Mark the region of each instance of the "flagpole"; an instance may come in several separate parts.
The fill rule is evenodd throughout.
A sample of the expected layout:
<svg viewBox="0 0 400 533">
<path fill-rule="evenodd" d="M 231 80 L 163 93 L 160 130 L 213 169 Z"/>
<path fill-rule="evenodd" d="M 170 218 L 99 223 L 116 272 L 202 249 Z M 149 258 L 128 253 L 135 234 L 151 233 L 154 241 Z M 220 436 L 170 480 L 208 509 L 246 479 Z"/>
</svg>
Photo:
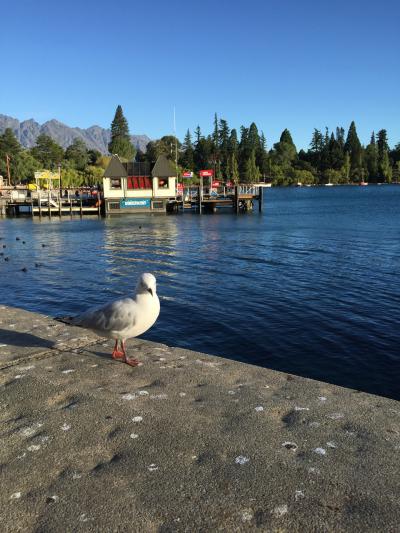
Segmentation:
<svg viewBox="0 0 400 533">
<path fill-rule="evenodd" d="M 177 147 L 176 128 L 176 112 L 175 107 L 174 105 L 173 112 L 174 131 L 175 145 L 175 154 L 176 174 L 176 195 L 177 197 L 179 180 L 178 175 L 178 170 L 177 159 L 178 161 L 177 152 Z"/>
</svg>

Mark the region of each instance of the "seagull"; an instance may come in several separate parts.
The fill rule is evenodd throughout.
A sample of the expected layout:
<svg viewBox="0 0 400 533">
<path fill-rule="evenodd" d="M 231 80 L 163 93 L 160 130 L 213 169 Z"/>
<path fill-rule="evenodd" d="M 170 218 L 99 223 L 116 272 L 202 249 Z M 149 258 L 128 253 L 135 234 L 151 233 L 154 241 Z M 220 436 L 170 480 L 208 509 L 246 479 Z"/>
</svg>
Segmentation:
<svg viewBox="0 0 400 533">
<path fill-rule="evenodd" d="M 160 312 L 160 304 L 156 289 L 156 278 L 150 273 L 142 274 L 136 287 L 136 293 L 134 298 L 126 298 L 118 299 L 98 308 L 92 308 L 82 314 L 72 317 L 57 317 L 56 320 L 72 325 L 84 328 L 92 331 L 101 337 L 111 338 L 115 340 L 112 358 L 126 363 L 132 366 L 137 366 L 139 361 L 133 358 L 129 358 L 126 351 L 126 340 L 140 335 L 147 331 L 156 321 Z M 117 347 L 120 342 L 121 350 Z"/>
</svg>

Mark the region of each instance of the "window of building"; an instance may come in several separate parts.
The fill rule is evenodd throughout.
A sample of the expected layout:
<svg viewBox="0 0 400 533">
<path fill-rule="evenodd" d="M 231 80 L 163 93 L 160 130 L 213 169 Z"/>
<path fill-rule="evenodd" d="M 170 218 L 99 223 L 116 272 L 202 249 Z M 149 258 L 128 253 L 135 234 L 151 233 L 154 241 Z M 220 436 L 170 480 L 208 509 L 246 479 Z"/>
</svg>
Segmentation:
<svg viewBox="0 0 400 533">
<path fill-rule="evenodd" d="M 116 202 L 109 202 L 108 204 L 108 208 L 111 209 L 120 209 L 120 204 Z"/>
<path fill-rule="evenodd" d="M 169 187 L 169 179 L 167 178 L 158 178 L 158 188 L 161 189 L 168 189 Z"/>
<path fill-rule="evenodd" d="M 110 183 L 110 188 L 113 189 L 121 189 L 121 178 L 111 178 Z"/>
<path fill-rule="evenodd" d="M 134 176 L 132 177 L 128 177 L 127 182 L 127 188 L 130 189 L 152 189 L 152 185 L 151 178 L 148 176 Z"/>
</svg>

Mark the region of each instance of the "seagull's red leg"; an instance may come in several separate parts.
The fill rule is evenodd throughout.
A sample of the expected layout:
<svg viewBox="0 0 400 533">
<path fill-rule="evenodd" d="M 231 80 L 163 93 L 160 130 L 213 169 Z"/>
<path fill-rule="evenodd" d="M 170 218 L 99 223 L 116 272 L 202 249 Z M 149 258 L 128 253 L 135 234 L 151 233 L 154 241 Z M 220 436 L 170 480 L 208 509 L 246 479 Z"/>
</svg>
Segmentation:
<svg viewBox="0 0 400 533">
<path fill-rule="evenodd" d="M 118 339 L 116 339 L 114 347 L 112 354 L 112 358 L 118 360 L 124 360 L 125 358 L 125 357 L 124 353 L 119 351 L 118 348 Z"/>
<path fill-rule="evenodd" d="M 126 348 L 126 342 L 127 341 L 123 340 L 121 342 L 123 353 L 125 357 L 125 361 L 128 365 L 133 366 L 137 366 L 139 365 L 139 361 L 137 359 L 133 358 L 129 358 L 127 357 Z"/>
</svg>

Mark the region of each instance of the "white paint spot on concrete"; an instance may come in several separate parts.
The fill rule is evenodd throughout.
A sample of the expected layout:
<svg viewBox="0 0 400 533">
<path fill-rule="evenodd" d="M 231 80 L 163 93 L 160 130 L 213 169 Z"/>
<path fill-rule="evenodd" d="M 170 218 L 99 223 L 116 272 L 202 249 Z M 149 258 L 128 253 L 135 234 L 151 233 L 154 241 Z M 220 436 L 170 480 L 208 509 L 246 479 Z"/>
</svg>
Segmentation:
<svg viewBox="0 0 400 533">
<path fill-rule="evenodd" d="M 61 430 L 66 431 L 70 430 L 71 428 L 71 426 L 66 423 L 64 423 L 62 427 L 61 425 Z"/>
<path fill-rule="evenodd" d="M 282 443 L 282 446 L 289 450 L 296 451 L 298 447 L 298 445 L 294 442 L 288 441 L 286 441 Z"/>
<path fill-rule="evenodd" d="M 42 436 L 40 440 L 41 440 L 42 443 L 45 443 L 51 440 L 51 437 L 49 436 Z"/>
<path fill-rule="evenodd" d="M 186 393 L 184 392 L 180 392 L 179 395 L 181 397 L 185 397 L 186 395 Z"/>
<path fill-rule="evenodd" d="M 134 400 L 136 398 L 136 394 L 135 394 L 128 393 L 123 395 L 122 394 L 121 399 L 128 401 Z"/>
<path fill-rule="evenodd" d="M 229 390 L 228 393 L 230 395 L 234 395 L 237 393 L 233 390 Z"/>
<path fill-rule="evenodd" d="M 24 375 L 26 374 L 19 374 L 17 375 L 16 375 L 14 379 L 20 379 L 26 376 Z"/>
<path fill-rule="evenodd" d="M 17 459 L 21 459 L 25 457 L 26 456 L 26 452 L 25 452 L 21 455 L 17 456 Z"/>
<path fill-rule="evenodd" d="M 67 369 L 62 371 L 63 374 L 67 374 L 75 372 L 75 370 L 73 369 Z"/>
<path fill-rule="evenodd" d="M 17 325 L 15 324 L 9 324 L 10 325 L 8 326 L 13 328 Z"/>
<path fill-rule="evenodd" d="M 320 474 L 320 470 L 314 467 L 310 467 L 308 470 L 309 473 L 312 474 Z"/>
<path fill-rule="evenodd" d="M 158 470 L 158 466 L 155 464 L 151 464 L 147 467 L 150 472 L 152 472 Z"/>
<path fill-rule="evenodd" d="M 344 417 L 345 416 L 341 413 L 333 413 L 329 415 L 327 415 L 327 418 L 334 420 L 343 419 Z"/>
<path fill-rule="evenodd" d="M 268 389 L 271 387 L 268 385 L 264 385 L 264 388 Z"/>
<path fill-rule="evenodd" d="M 143 417 L 141 416 L 136 416 L 132 418 L 132 421 L 136 423 L 138 423 L 142 421 L 143 419 Z"/>
<path fill-rule="evenodd" d="M 139 396 L 148 396 L 149 394 L 149 392 L 145 390 L 141 390 L 138 392 Z"/>
<path fill-rule="evenodd" d="M 20 367 L 18 368 L 22 371 L 28 371 L 35 368 L 35 365 L 28 365 L 30 366 Z"/>
<path fill-rule="evenodd" d="M 322 402 L 326 401 L 328 399 L 324 396 L 319 396 L 318 399 L 319 400 Z"/>
<path fill-rule="evenodd" d="M 29 427 L 26 427 L 20 430 L 20 432 L 23 436 L 28 437 L 29 437 L 35 434 L 39 428 L 43 426 L 43 423 L 40 423 L 38 422 Z"/>
<path fill-rule="evenodd" d="M 180 356 L 179 359 L 181 360 L 185 360 L 186 358 L 186 356 Z"/>
<path fill-rule="evenodd" d="M 241 517 L 243 522 L 248 522 L 252 520 L 254 516 L 252 509 L 245 509 L 242 511 L 242 515 Z"/>
<path fill-rule="evenodd" d="M 321 447 L 318 447 L 313 450 L 314 452 L 315 453 L 319 455 L 325 456 L 326 455 L 326 451 L 325 449 Z"/>
<path fill-rule="evenodd" d="M 138 434 L 132 433 L 130 435 L 131 440 L 132 439 L 136 439 L 140 436 Z"/>
<path fill-rule="evenodd" d="M 53 495 L 48 498 L 50 499 L 54 502 L 56 502 L 60 499 L 59 498 L 57 495 Z"/>
<path fill-rule="evenodd" d="M 16 492 L 12 494 L 11 494 L 10 498 L 11 500 L 16 499 L 20 499 L 22 494 L 20 493 L 22 492 Z"/>
<path fill-rule="evenodd" d="M 86 513 L 82 513 L 79 517 L 79 521 L 84 523 L 89 521 L 93 521 L 95 519 L 88 517 Z"/>
<path fill-rule="evenodd" d="M 262 406 L 259 406 L 255 407 L 255 409 L 257 412 L 261 412 L 264 411 L 264 407 Z"/>
<path fill-rule="evenodd" d="M 251 460 L 248 457 L 240 455 L 235 458 L 235 463 L 238 464 L 242 465 L 247 463 Z"/>
<path fill-rule="evenodd" d="M 93 364 L 89 366 L 92 368 L 98 367 L 98 364 Z"/>
<path fill-rule="evenodd" d="M 337 447 L 335 443 L 332 441 L 330 441 L 326 443 L 329 448 L 335 448 Z"/>
<path fill-rule="evenodd" d="M 159 361 L 165 362 L 163 361 L 166 361 L 166 358 L 161 357 L 160 356 Z"/>
<path fill-rule="evenodd" d="M 28 447 L 27 450 L 31 452 L 37 451 L 42 447 L 39 445 L 32 445 Z"/>
<path fill-rule="evenodd" d="M 296 502 L 305 497 L 305 495 L 303 491 L 301 490 L 297 490 L 296 489 L 294 498 Z"/>
<path fill-rule="evenodd" d="M 279 518 L 283 516 L 288 513 L 288 507 L 286 504 L 282 504 L 282 505 L 277 506 L 272 510 L 272 514 L 276 517 Z"/>
<path fill-rule="evenodd" d="M 311 410 L 307 407 L 303 407 L 295 406 L 294 410 L 297 411 L 308 411 Z"/>
<path fill-rule="evenodd" d="M 78 473 L 74 472 L 72 476 L 73 479 L 81 479 L 82 477 L 82 475 Z"/>
<path fill-rule="evenodd" d="M 320 426 L 320 423 L 316 421 L 312 421 L 314 422 L 310 422 L 309 425 L 310 427 L 314 427 L 316 428 Z"/>
</svg>

